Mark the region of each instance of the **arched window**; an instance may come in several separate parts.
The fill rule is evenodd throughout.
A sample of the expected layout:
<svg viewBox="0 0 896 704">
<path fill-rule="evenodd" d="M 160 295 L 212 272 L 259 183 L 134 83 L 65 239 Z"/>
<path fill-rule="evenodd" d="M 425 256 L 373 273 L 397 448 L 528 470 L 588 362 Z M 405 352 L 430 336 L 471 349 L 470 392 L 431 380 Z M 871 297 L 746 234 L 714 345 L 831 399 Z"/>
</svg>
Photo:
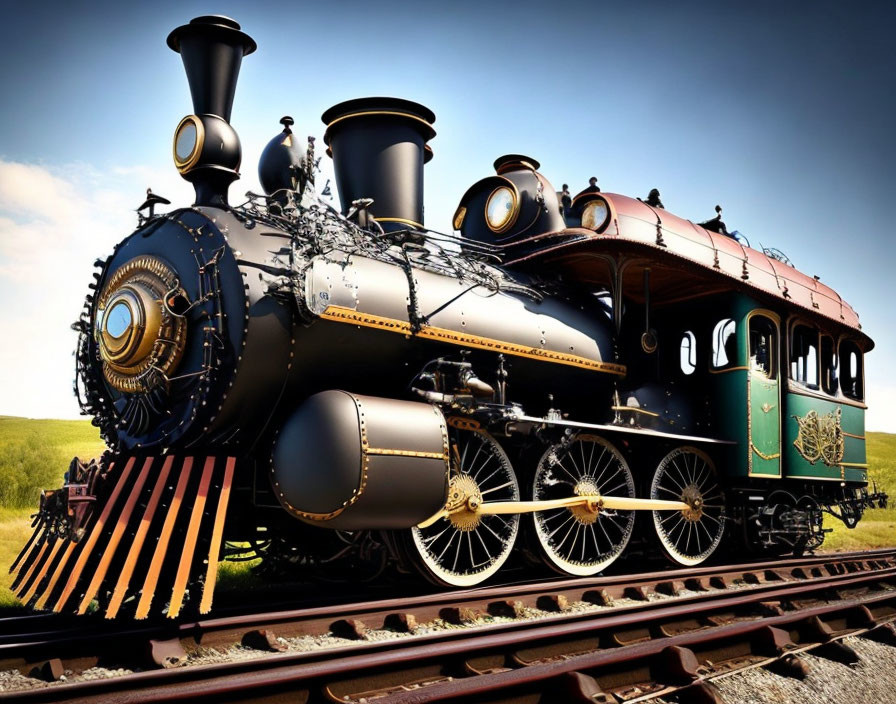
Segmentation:
<svg viewBox="0 0 896 704">
<path fill-rule="evenodd" d="M 736 324 L 733 319 L 728 318 L 718 321 L 713 331 L 713 343 L 712 368 L 719 369 L 737 364 L 737 345 Z"/>
<path fill-rule="evenodd" d="M 696 368 L 696 339 L 694 333 L 690 331 L 685 331 L 681 339 L 680 346 L 680 367 L 683 374 L 688 375 L 692 374 Z"/>
<path fill-rule="evenodd" d="M 754 315 L 750 317 L 749 326 L 750 366 L 751 370 L 762 374 L 769 378 L 776 378 L 777 374 L 776 366 L 777 348 L 777 329 L 773 321 L 762 315 Z"/>
<path fill-rule="evenodd" d="M 819 335 L 818 331 L 805 325 L 796 325 L 792 328 L 791 339 L 790 368 L 791 379 L 803 385 L 813 389 L 819 389 L 818 370 L 818 345 Z"/>
<path fill-rule="evenodd" d="M 830 395 L 836 395 L 838 388 L 838 378 L 839 362 L 833 339 L 827 335 L 822 335 L 821 340 L 821 381 L 823 390 Z"/>
<path fill-rule="evenodd" d="M 843 340 L 840 344 L 839 363 L 841 376 L 840 385 L 843 394 L 850 398 L 857 400 L 862 400 L 864 396 L 864 389 L 863 360 L 862 353 L 857 344 L 850 340 Z"/>
</svg>

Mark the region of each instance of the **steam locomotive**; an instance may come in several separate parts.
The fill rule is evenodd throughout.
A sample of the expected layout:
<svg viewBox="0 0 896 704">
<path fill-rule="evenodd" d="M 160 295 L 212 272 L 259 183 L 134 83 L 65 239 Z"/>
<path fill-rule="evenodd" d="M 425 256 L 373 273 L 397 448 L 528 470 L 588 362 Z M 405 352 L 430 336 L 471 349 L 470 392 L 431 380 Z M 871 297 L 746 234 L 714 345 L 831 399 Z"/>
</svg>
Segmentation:
<svg viewBox="0 0 896 704">
<path fill-rule="evenodd" d="M 178 172 L 195 187 L 195 204 L 156 214 L 167 201 L 150 193 L 136 229 L 98 267 L 78 323 L 76 394 L 110 448 L 98 461 L 73 460 L 62 489 L 43 492 L 33 534 L 13 566 L 18 598 L 36 608 L 142 618 L 156 612 L 176 617 L 187 604 L 209 611 L 220 559 L 261 556 L 264 569 L 338 578 L 374 577 L 385 569 L 412 570 L 445 587 L 473 586 L 499 573 L 510 558 L 572 575 L 595 575 L 625 553 L 634 534 L 682 566 L 702 563 L 726 540 L 751 551 L 778 554 L 816 549 L 824 541 L 823 513 L 831 513 L 851 526 L 887 496 L 867 490 L 862 356 L 873 347 L 854 310 L 831 289 L 773 257 L 637 199 L 609 193 L 583 192 L 565 209 L 534 158 L 508 154 L 463 194 L 447 235 L 423 226 L 423 165 L 432 158 L 435 114 L 419 104 L 396 98 L 351 99 L 324 112 L 326 154 L 332 158 L 342 209 L 335 209 L 315 193 L 315 140 L 300 144 L 287 117 L 260 157 L 259 174 L 265 193 L 231 207 L 227 189 L 239 176 L 242 148 L 229 119 L 241 62 L 257 45 L 231 18 L 204 15 L 174 30 L 166 41 L 184 59 L 194 110 L 175 129 L 172 155 Z"/>
</svg>

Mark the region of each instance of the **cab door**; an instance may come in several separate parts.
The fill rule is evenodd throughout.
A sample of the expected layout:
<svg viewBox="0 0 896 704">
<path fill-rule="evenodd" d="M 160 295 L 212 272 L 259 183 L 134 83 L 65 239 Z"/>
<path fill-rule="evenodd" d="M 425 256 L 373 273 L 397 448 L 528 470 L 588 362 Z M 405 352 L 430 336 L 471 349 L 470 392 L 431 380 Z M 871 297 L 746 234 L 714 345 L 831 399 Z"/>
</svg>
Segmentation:
<svg viewBox="0 0 896 704">
<path fill-rule="evenodd" d="M 749 476 L 761 476 L 773 478 L 781 476 L 781 427 L 779 333 L 779 317 L 769 311 L 753 311 L 748 316 L 748 381 L 749 470 Z"/>
</svg>

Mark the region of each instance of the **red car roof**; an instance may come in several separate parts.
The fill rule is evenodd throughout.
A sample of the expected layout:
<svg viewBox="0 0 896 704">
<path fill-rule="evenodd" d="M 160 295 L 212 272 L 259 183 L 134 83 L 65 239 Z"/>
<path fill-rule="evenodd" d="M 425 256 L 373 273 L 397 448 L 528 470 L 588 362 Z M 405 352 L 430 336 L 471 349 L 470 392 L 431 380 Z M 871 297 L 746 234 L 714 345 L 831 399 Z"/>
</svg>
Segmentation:
<svg viewBox="0 0 896 704">
<path fill-rule="evenodd" d="M 730 277 L 738 286 L 757 289 L 773 295 L 790 304 L 825 317 L 860 333 L 870 349 L 873 343 L 862 331 L 856 311 L 832 288 L 786 264 L 740 243 L 731 237 L 711 232 L 702 227 L 662 209 L 652 207 L 636 199 L 614 193 L 600 193 L 610 206 L 610 220 L 604 231 L 599 234 L 585 228 L 569 228 L 561 234 L 583 236 L 587 239 L 548 247 L 541 252 L 572 248 L 579 250 L 591 243 L 625 242 L 664 252 L 694 263 L 715 274 Z"/>
</svg>

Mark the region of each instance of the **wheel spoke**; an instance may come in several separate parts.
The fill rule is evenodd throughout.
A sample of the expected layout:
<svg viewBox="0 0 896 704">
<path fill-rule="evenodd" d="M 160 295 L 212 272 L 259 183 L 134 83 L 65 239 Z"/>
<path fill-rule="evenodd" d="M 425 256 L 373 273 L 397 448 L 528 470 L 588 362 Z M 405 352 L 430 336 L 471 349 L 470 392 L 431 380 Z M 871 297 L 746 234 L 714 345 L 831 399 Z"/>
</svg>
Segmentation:
<svg viewBox="0 0 896 704">
<path fill-rule="evenodd" d="M 433 536 L 426 538 L 424 541 L 425 544 L 429 545 L 433 543 L 440 537 L 452 528 L 449 522 L 449 526 L 444 529 L 437 534 Z"/>
<path fill-rule="evenodd" d="M 574 487 L 578 483 L 579 479 L 576 475 L 571 472 L 563 465 L 561 459 L 557 458 L 555 466 L 559 466 L 564 471 L 568 474 L 573 481 Z"/>
<path fill-rule="evenodd" d="M 558 547 L 562 546 L 566 541 L 573 529 L 582 525 L 574 520 L 572 524 L 569 528 L 564 535 L 563 539 L 561 540 L 557 544 Z M 574 546 L 575 541 L 573 541 Z"/>
<path fill-rule="evenodd" d="M 441 560 L 441 559 L 447 551 L 456 537 L 461 534 L 457 531 L 454 531 L 451 535 L 445 547 L 442 551 L 437 558 L 437 560 Z"/>
<path fill-rule="evenodd" d="M 503 542 L 504 539 L 497 533 L 485 522 L 481 522 L 480 525 L 488 530 L 499 542 Z"/>
<path fill-rule="evenodd" d="M 515 485 L 515 481 L 508 481 L 501 485 L 488 489 L 489 490 L 480 491 L 480 495 L 484 496 L 486 494 L 506 488 L 506 487 Z"/>
<path fill-rule="evenodd" d="M 573 452 L 569 451 L 566 455 L 566 457 L 575 469 L 579 478 L 585 476 L 584 472 L 578 465 L 575 459 Z"/>
<path fill-rule="evenodd" d="M 599 490 L 600 494 L 602 495 L 606 494 L 607 495 L 611 495 L 610 492 L 616 491 L 616 490 L 625 486 L 625 485 L 624 481 L 623 483 L 617 485 L 609 489 L 605 492 L 604 492 L 602 486 Z"/>
<path fill-rule="evenodd" d="M 664 491 L 678 498 L 682 497 L 681 496 L 681 492 L 676 492 L 672 490 L 665 487 L 660 486 L 658 489 L 660 491 Z"/>
<path fill-rule="evenodd" d="M 502 467 L 500 465 L 496 470 L 489 475 L 485 480 L 479 481 L 475 476 L 473 477 L 477 482 L 479 484 L 480 488 L 486 485 L 489 480 L 501 471 Z"/>
<path fill-rule="evenodd" d="M 601 470 L 601 463 L 606 452 L 606 447 L 603 447 L 596 464 L 594 474 L 589 476 L 588 478 L 593 480 L 596 484 L 600 482 L 605 472 L 612 464 L 614 457 L 611 452 L 611 454 L 606 466 Z M 600 469 L 600 475 L 598 477 L 597 472 L 598 469 Z"/>
<path fill-rule="evenodd" d="M 569 522 L 574 521 L 575 517 L 573 514 L 569 513 L 566 520 L 557 527 L 550 532 L 547 537 L 549 538 L 553 538 L 553 536 Z"/>
</svg>

